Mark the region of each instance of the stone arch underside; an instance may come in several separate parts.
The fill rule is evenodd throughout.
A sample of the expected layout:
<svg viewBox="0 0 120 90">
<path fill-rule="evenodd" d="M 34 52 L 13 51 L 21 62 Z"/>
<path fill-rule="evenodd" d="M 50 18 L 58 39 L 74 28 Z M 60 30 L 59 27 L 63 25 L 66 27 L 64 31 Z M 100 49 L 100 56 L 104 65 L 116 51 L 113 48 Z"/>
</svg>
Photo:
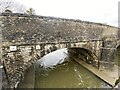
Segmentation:
<svg viewBox="0 0 120 90">
<path fill-rule="evenodd" d="M 36 52 L 40 57 L 42 57 L 47 54 L 58 49 L 67 48 L 83 48 L 88 50 L 94 53 L 94 55 L 98 58 L 96 59 L 100 59 L 100 54 L 101 50 L 100 49 L 101 45 L 101 41 L 83 41 L 79 42 L 67 42 L 53 43 L 41 44 L 37 45 L 33 45 Z M 36 49 L 36 46 L 39 46 L 39 49 Z"/>
<path fill-rule="evenodd" d="M 91 65 L 96 67 L 99 68 L 99 64 L 98 66 L 99 62 L 99 59 L 96 54 L 96 53 L 91 51 L 91 50 L 85 48 L 79 47 L 70 47 L 72 48 L 68 48 L 69 54 L 70 52 L 71 57 L 78 58 L 83 61 L 89 64 L 91 64 Z"/>
</svg>

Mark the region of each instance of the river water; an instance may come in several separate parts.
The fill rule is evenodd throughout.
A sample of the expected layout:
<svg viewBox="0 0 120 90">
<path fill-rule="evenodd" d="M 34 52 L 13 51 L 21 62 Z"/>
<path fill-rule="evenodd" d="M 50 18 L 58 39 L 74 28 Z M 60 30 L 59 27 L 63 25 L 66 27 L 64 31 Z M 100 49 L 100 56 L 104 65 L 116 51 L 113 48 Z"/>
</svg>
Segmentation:
<svg viewBox="0 0 120 90">
<path fill-rule="evenodd" d="M 82 66 L 78 64 L 72 60 L 69 60 L 71 61 L 65 63 L 61 65 L 56 66 L 56 68 L 55 68 L 51 70 L 51 69 L 47 71 L 44 71 L 40 72 L 37 76 L 36 74 L 35 84 L 35 88 L 108 88 L 109 86 L 101 80 L 98 78 L 93 74 L 87 70 Z"/>
</svg>

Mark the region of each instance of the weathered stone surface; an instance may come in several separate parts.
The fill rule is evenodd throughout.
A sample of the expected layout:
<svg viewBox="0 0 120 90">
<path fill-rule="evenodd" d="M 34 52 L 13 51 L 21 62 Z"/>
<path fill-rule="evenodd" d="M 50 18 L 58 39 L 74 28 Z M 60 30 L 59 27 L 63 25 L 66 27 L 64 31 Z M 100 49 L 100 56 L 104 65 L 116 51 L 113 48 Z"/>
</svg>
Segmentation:
<svg viewBox="0 0 120 90">
<path fill-rule="evenodd" d="M 117 37 L 117 28 L 115 27 L 110 26 L 102 24 L 97 23 L 87 22 L 79 20 L 66 19 L 56 18 L 47 17 L 37 16 L 27 16 L 25 17 L 21 15 L 17 16 L 18 15 L 14 14 L 10 16 L 4 16 L 2 20 L 4 26 L 3 27 L 4 31 L 1 33 L 3 33 L 3 37 L 5 41 L 7 41 L 6 40 L 11 42 L 12 41 L 17 42 L 15 41 L 34 42 L 47 42 L 64 41 L 76 41 L 91 40 L 95 39 L 96 40 L 100 40 L 105 37 L 111 37 L 109 36 L 116 37 Z"/>
<path fill-rule="evenodd" d="M 33 63 L 34 62 L 38 59 L 36 57 L 32 55 L 33 56 L 28 56 L 30 55 L 26 56 L 29 58 L 24 58 L 26 54 L 23 54 L 22 52 L 18 51 L 16 52 L 10 52 L 9 54 L 5 54 L 3 58 L 4 59 L 5 67 L 7 71 L 8 78 L 10 82 L 9 81 L 11 88 L 14 88 L 15 84 L 24 78 L 24 76 L 23 78 L 25 70 L 27 70 L 27 68 L 29 68 Z M 25 52 L 27 53 L 27 51 L 23 52 L 26 53 Z"/>
</svg>

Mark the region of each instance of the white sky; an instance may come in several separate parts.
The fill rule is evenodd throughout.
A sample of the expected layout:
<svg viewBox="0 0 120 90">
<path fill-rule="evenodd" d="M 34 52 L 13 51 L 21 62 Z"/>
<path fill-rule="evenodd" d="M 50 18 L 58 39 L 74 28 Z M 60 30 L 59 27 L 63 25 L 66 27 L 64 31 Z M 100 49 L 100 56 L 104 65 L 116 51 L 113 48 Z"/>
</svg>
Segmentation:
<svg viewBox="0 0 120 90">
<path fill-rule="evenodd" d="M 120 0 L 16 0 L 16 1 L 21 3 L 22 4 L 23 4 L 28 7 L 33 7 L 31 8 L 35 9 L 37 15 L 50 16 L 65 18 L 74 19 L 78 19 L 86 21 L 90 21 L 94 22 L 105 23 L 110 24 L 108 25 L 118 26 L 118 1 Z"/>
</svg>

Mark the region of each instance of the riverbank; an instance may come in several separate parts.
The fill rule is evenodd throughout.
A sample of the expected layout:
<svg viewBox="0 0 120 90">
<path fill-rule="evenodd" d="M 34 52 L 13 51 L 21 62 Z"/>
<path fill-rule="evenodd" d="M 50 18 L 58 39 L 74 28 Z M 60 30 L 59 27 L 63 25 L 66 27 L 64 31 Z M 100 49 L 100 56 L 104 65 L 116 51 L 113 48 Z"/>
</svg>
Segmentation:
<svg viewBox="0 0 120 90">
<path fill-rule="evenodd" d="M 90 71 L 94 74 L 105 82 L 108 83 L 112 88 L 115 84 L 115 83 L 119 76 L 118 75 L 118 66 L 114 65 L 114 66 L 112 71 L 108 70 L 101 70 L 101 71 L 94 67 L 88 64 L 81 60 L 79 60 L 74 57 L 72 57 L 76 62 L 80 64 L 84 67 Z"/>
</svg>

